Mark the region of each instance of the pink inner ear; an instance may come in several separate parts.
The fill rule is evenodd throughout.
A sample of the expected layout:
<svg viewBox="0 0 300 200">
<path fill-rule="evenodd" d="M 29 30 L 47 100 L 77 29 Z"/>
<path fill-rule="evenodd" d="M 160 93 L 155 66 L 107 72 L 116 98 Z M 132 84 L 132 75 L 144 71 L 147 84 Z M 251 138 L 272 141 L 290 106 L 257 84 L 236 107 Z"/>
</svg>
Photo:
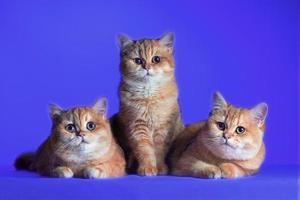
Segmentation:
<svg viewBox="0 0 300 200">
<path fill-rule="evenodd" d="M 122 48 L 123 48 L 133 42 L 132 41 L 129 37 L 128 37 L 124 35 L 119 35 L 118 38 L 119 42 L 119 46 Z"/>
<path fill-rule="evenodd" d="M 173 33 L 169 33 L 165 35 L 159 40 L 160 44 L 167 48 L 167 49 L 172 50 L 173 48 L 174 37 Z"/>
<path fill-rule="evenodd" d="M 221 110 L 228 105 L 227 104 L 227 103 L 223 96 L 222 97 L 221 93 L 217 92 L 215 92 L 213 96 L 213 110 Z"/>
<path fill-rule="evenodd" d="M 252 109 L 251 112 L 253 119 L 260 125 L 262 125 L 264 123 L 267 113 L 268 109 L 267 104 L 263 103 L 259 104 Z"/>
<path fill-rule="evenodd" d="M 94 106 L 93 107 L 93 108 L 97 113 L 102 115 L 104 116 L 106 115 L 107 105 L 107 100 L 105 98 L 101 98 L 103 99 L 98 100 Z"/>
</svg>

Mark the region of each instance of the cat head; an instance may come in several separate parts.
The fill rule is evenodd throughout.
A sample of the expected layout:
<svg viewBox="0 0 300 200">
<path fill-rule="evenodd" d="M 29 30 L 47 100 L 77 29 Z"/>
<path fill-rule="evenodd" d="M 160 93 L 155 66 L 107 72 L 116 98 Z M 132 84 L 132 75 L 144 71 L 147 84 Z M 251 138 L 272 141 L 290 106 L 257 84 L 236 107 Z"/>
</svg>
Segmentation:
<svg viewBox="0 0 300 200">
<path fill-rule="evenodd" d="M 72 148 L 92 145 L 96 143 L 105 143 L 110 139 L 111 135 L 109 124 L 106 118 L 107 103 L 105 98 L 101 98 L 103 99 L 98 100 L 93 107 L 77 107 L 66 110 L 61 109 L 59 106 L 52 104 L 49 107 L 50 116 L 53 124 L 52 129 L 52 133 L 58 143 L 62 144 L 68 148 Z"/>
<path fill-rule="evenodd" d="M 223 96 L 217 92 L 213 96 L 213 106 L 207 124 L 208 125 L 207 130 L 203 136 L 204 142 L 207 148 L 216 156 L 224 159 L 245 160 L 249 159 L 255 156 L 259 150 L 262 144 L 265 127 L 265 121 L 268 110 L 267 104 L 261 103 L 250 109 L 240 108 L 235 107 L 227 103 Z"/>
<path fill-rule="evenodd" d="M 127 37 L 128 36 L 122 35 L 119 36 L 119 44 L 121 51 L 121 70 L 123 78 L 124 79 L 134 80 L 139 81 L 145 81 L 153 79 L 158 79 L 162 80 L 174 77 L 174 67 L 173 49 L 174 37 L 172 33 L 168 33 L 159 39 L 150 39 L 132 40 Z"/>
</svg>

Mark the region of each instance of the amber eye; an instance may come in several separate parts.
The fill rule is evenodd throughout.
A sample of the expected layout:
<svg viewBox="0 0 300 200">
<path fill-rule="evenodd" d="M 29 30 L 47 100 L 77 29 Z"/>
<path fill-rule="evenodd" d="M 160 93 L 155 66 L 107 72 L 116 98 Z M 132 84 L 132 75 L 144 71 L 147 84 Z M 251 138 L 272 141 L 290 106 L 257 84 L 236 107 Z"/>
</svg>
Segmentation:
<svg viewBox="0 0 300 200">
<path fill-rule="evenodd" d="M 76 128 L 74 124 L 70 124 L 66 125 L 65 129 L 69 132 L 72 133 L 76 132 Z"/>
<path fill-rule="evenodd" d="M 93 122 L 88 122 L 86 126 L 86 127 L 89 131 L 93 131 L 96 127 L 96 124 Z"/>
<path fill-rule="evenodd" d="M 134 61 L 137 65 L 141 65 L 143 62 L 142 63 L 142 59 L 138 58 L 135 58 Z"/>
<path fill-rule="evenodd" d="M 225 123 L 221 122 L 217 122 L 217 125 L 218 129 L 224 131 L 226 127 Z"/>
<path fill-rule="evenodd" d="M 155 56 L 152 58 L 152 62 L 156 64 L 160 62 L 160 57 L 159 56 Z"/>
<path fill-rule="evenodd" d="M 245 132 L 245 128 L 241 126 L 238 126 L 236 129 L 236 133 L 239 134 L 241 134 Z"/>
</svg>

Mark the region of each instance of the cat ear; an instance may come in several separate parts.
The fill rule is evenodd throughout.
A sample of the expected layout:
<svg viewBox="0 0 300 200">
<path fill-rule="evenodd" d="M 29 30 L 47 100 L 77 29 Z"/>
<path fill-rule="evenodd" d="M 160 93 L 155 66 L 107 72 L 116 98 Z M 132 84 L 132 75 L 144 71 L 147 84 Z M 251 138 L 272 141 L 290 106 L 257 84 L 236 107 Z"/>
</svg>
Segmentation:
<svg viewBox="0 0 300 200">
<path fill-rule="evenodd" d="M 105 117 L 107 112 L 107 100 L 106 98 L 102 98 L 100 99 L 94 104 L 93 109 L 99 114 Z"/>
<path fill-rule="evenodd" d="M 122 49 L 129 45 L 129 44 L 133 43 L 133 39 L 132 41 L 128 36 L 121 34 L 120 35 L 119 33 L 118 38 L 119 47 Z"/>
<path fill-rule="evenodd" d="M 63 109 L 58 106 L 59 105 L 53 104 L 49 104 L 49 112 L 51 119 L 56 119 L 61 116 L 62 112 L 63 114 Z"/>
<path fill-rule="evenodd" d="M 227 106 L 227 102 L 226 101 L 220 92 L 215 92 L 213 95 L 213 111 L 222 110 Z"/>
<path fill-rule="evenodd" d="M 168 51 L 172 53 L 173 52 L 174 42 L 174 34 L 170 32 L 171 33 L 168 33 L 162 36 L 159 40 L 160 44 L 164 46 L 164 47 L 168 49 Z"/>
<path fill-rule="evenodd" d="M 257 123 L 260 128 L 264 123 L 268 112 L 268 107 L 266 103 L 261 103 L 255 106 L 255 107 L 251 109 L 251 114 L 253 118 Z"/>
</svg>

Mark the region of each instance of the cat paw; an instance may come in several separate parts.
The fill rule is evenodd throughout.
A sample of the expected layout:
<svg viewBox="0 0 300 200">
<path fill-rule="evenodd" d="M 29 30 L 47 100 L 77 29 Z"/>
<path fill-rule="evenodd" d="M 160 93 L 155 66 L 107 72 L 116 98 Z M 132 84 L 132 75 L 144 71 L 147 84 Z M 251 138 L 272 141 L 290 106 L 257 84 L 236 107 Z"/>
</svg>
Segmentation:
<svg viewBox="0 0 300 200">
<path fill-rule="evenodd" d="M 240 177 L 238 169 L 234 164 L 228 163 L 224 163 L 220 165 L 221 170 L 222 174 L 222 178 L 231 178 L 231 179 Z"/>
<path fill-rule="evenodd" d="M 83 177 L 86 178 L 91 179 L 98 178 L 100 174 L 100 171 L 98 169 L 94 168 L 87 168 L 83 170 Z"/>
<path fill-rule="evenodd" d="M 107 178 L 106 172 L 105 174 L 104 171 L 94 168 L 90 167 L 91 168 L 87 168 L 83 170 L 83 177 L 89 179 L 103 178 Z"/>
<path fill-rule="evenodd" d="M 209 167 L 205 173 L 206 177 L 212 179 L 218 179 L 222 177 L 221 169 L 218 167 Z"/>
<path fill-rule="evenodd" d="M 73 177 L 74 174 L 70 168 L 66 167 L 59 167 L 55 168 L 52 172 L 52 173 L 54 177 L 63 178 L 69 178 Z"/>
<path fill-rule="evenodd" d="M 156 176 L 158 172 L 157 168 L 155 166 L 151 165 L 143 165 L 145 166 L 140 166 L 137 171 L 138 175 L 143 176 Z"/>
<path fill-rule="evenodd" d="M 168 166 L 167 165 L 163 163 L 164 164 L 159 164 L 157 168 L 158 172 L 158 175 L 167 175 L 168 173 Z"/>
</svg>

